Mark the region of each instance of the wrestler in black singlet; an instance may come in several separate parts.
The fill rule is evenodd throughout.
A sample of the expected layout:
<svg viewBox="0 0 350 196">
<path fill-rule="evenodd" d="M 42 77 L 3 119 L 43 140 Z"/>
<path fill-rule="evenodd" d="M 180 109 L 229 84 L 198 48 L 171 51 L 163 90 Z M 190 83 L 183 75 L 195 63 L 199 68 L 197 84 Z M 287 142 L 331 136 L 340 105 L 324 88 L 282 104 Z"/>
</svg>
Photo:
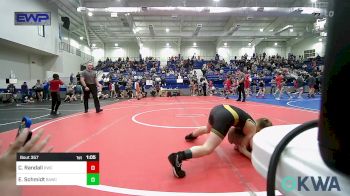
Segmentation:
<svg viewBox="0 0 350 196">
<path fill-rule="evenodd" d="M 221 138 L 223 139 L 227 134 L 231 126 L 233 126 L 239 130 L 243 131 L 243 126 L 244 127 L 247 120 L 251 120 L 254 124 L 255 122 L 251 116 L 247 113 L 239 108 L 236 107 L 231 105 L 218 105 L 213 108 L 210 113 L 209 118 L 209 123 L 212 127 L 212 132 L 213 132 Z M 241 133 L 243 136 L 243 132 Z"/>
</svg>

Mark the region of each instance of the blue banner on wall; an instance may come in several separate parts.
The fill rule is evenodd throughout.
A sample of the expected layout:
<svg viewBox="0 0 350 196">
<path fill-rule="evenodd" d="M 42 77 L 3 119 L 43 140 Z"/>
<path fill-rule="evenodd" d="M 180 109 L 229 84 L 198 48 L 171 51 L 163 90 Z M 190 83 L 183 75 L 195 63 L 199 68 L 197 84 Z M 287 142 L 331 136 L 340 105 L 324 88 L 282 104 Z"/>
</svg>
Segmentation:
<svg viewBox="0 0 350 196">
<path fill-rule="evenodd" d="M 51 25 L 51 12 L 15 12 L 14 15 L 15 25 L 41 25 L 39 26 L 46 25 Z"/>
</svg>

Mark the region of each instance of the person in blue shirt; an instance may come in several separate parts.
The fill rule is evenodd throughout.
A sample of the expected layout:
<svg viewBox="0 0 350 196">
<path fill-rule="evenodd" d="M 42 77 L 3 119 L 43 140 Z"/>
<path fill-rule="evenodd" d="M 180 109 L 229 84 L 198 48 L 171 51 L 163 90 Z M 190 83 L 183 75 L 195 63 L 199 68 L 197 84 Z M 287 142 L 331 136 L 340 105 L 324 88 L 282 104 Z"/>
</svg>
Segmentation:
<svg viewBox="0 0 350 196">
<path fill-rule="evenodd" d="M 49 100 L 50 99 L 49 84 L 46 80 L 45 80 L 43 84 L 43 99 L 45 100 Z"/>
</svg>

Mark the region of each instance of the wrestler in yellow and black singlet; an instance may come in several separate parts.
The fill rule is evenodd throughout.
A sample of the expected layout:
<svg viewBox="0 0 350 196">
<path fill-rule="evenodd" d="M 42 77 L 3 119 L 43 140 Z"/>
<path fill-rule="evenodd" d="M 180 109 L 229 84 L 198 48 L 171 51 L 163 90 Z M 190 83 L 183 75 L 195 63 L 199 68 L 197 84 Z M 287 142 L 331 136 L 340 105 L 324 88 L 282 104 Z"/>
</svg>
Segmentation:
<svg viewBox="0 0 350 196">
<path fill-rule="evenodd" d="M 255 125 L 255 122 L 251 116 L 247 113 L 241 109 L 231 105 L 218 105 L 213 108 L 210 113 L 209 118 L 209 123 L 212 127 L 212 132 L 213 132 L 221 138 L 223 139 L 227 134 L 231 126 L 233 126 L 238 129 L 236 130 L 242 130 L 243 132 L 243 127 L 244 127 L 247 120 L 252 121 Z"/>
</svg>

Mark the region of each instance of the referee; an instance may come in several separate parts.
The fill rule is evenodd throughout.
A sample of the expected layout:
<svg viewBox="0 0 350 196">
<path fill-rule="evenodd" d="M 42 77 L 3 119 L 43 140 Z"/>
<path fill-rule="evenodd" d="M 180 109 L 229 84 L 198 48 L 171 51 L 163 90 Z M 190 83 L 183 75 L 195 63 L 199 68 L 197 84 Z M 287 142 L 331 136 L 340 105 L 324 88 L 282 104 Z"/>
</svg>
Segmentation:
<svg viewBox="0 0 350 196">
<path fill-rule="evenodd" d="M 89 112 L 88 111 L 88 101 L 90 93 L 92 94 L 94 101 L 95 108 L 96 110 L 96 114 L 104 110 L 100 108 L 100 104 L 97 95 L 97 84 L 101 90 L 102 89 L 102 85 L 98 82 L 96 73 L 93 69 L 93 65 L 92 63 L 88 63 L 87 66 L 86 70 L 85 70 L 81 73 L 81 77 L 80 80 L 84 90 L 84 103 L 85 113 Z"/>
<path fill-rule="evenodd" d="M 243 95 L 242 103 L 243 102 L 245 102 L 246 97 L 245 93 L 244 84 L 245 79 L 245 75 L 239 68 L 236 73 L 236 75 L 238 82 L 238 96 L 239 96 L 237 100 L 235 101 L 241 101 L 241 95 Z"/>
</svg>

